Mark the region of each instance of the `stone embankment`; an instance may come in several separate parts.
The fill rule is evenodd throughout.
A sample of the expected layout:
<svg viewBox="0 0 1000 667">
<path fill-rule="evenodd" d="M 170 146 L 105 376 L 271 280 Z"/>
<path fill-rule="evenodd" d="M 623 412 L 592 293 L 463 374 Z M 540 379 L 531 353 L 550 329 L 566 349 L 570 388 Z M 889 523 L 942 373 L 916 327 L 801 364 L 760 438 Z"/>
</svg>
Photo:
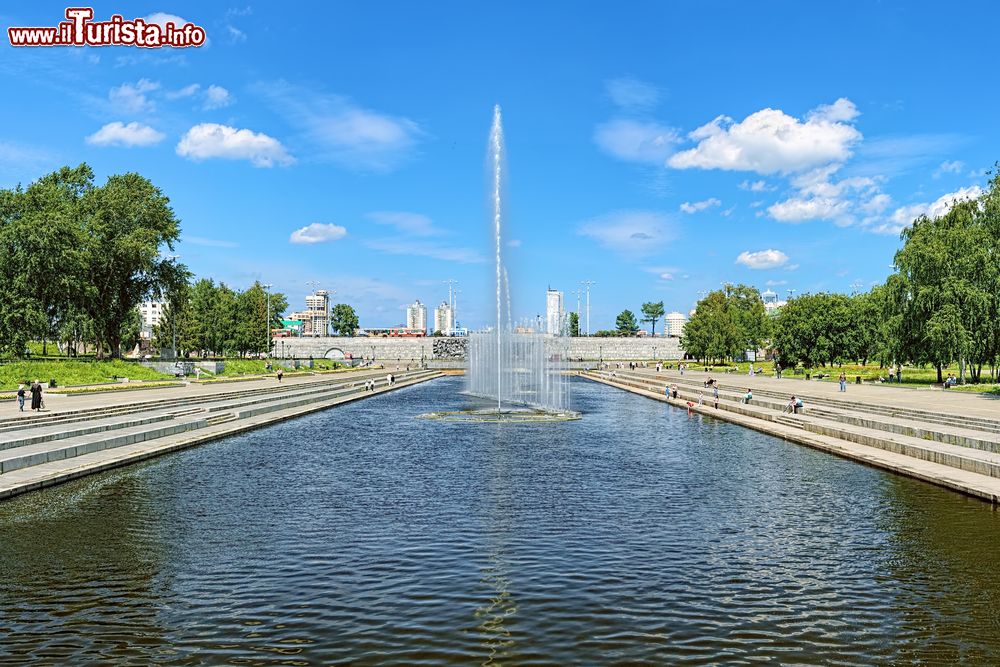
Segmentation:
<svg viewBox="0 0 1000 667">
<path fill-rule="evenodd" d="M 380 369 L 327 376 L 290 379 L 280 384 L 272 380 L 250 388 L 224 389 L 225 385 L 209 394 L 180 396 L 158 391 L 159 396 L 148 400 L 50 412 L 20 414 L 0 419 L 0 499 L 41 488 L 278 422 L 287 419 L 440 377 L 440 373 L 426 370 L 392 371 L 396 380 L 390 387 L 387 376 L 390 371 Z M 369 391 L 364 387 L 369 380 L 375 380 L 375 391 Z"/>
<path fill-rule="evenodd" d="M 1000 418 L 996 402 L 976 395 L 901 388 L 851 386 L 847 392 L 839 392 L 836 383 L 827 383 L 727 376 L 714 376 L 719 384 L 719 400 L 716 408 L 712 389 L 704 385 L 709 374 L 688 372 L 616 369 L 585 372 L 584 377 L 678 406 L 683 409 L 736 423 L 765 433 L 949 488 L 994 503 L 1000 503 Z M 788 413 L 790 396 L 801 398 L 805 406 L 799 414 Z M 676 384 L 679 398 L 668 398 L 666 389 Z M 742 400 L 748 387 L 754 396 L 748 404 Z"/>
</svg>

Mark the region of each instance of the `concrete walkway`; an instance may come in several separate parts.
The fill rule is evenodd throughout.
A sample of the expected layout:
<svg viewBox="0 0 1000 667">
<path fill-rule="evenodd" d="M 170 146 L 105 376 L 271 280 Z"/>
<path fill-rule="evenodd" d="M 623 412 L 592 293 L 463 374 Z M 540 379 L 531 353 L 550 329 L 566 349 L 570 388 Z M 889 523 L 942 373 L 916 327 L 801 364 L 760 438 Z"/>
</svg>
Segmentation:
<svg viewBox="0 0 1000 667">
<path fill-rule="evenodd" d="M 0 499 L 60 483 L 327 408 L 440 377 L 440 372 L 427 370 L 399 371 L 381 369 L 323 375 L 295 376 L 278 383 L 276 379 L 191 386 L 174 389 L 154 389 L 97 396 L 63 397 L 45 412 L 0 415 Z M 391 386 L 385 377 L 391 372 L 397 379 Z M 376 383 L 373 392 L 365 387 L 371 379 Z"/>
</svg>

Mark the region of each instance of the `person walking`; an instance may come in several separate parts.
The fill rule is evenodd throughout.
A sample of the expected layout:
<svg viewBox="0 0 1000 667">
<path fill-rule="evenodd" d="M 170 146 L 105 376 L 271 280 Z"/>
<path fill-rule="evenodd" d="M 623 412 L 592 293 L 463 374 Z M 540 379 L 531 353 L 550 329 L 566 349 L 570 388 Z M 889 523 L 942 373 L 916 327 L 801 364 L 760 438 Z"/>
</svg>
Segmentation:
<svg viewBox="0 0 1000 667">
<path fill-rule="evenodd" d="M 26 398 L 26 392 L 24 384 L 20 384 L 17 391 L 17 400 L 20 412 L 23 412 Z"/>
<path fill-rule="evenodd" d="M 718 383 L 714 384 L 714 405 L 715 409 L 718 409 L 719 396 L 719 392 Z"/>
<path fill-rule="evenodd" d="M 277 379 L 279 383 L 282 381 L 283 375 L 283 371 L 280 367 L 277 371 Z"/>
<path fill-rule="evenodd" d="M 846 374 L 842 371 L 839 377 L 840 388 L 840 392 L 846 392 L 846 387 L 847 381 Z"/>
<path fill-rule="evenodd" d="M 30 388 L 31 397 L 31 409 L 38 412 L 42 406 L 42 397 L 43 389 L 38 379 L 36 379 Z"/>
</svg>

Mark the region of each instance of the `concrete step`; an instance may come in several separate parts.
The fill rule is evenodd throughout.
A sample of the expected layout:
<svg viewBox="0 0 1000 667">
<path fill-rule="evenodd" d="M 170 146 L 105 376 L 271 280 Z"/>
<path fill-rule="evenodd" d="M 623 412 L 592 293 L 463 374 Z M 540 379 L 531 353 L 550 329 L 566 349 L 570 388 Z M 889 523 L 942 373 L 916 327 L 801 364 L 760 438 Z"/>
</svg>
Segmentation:
<svg viewBox="0 0 1000 667">
<path fill-rule="evenodd" d="M 25 446 L 0 452 L 0 475 L 23 468 L 54 461 L 72 458 L 90 453 L 146 441 L 203 427 L 207 424 L 205 419 L 193 419 L 188 421 L 171 420 L 151 426 L 147 425 L 116 430 L 111 433 L 103 433 L 96 435 L 86 435 Z"/>
<path fill-rule="evenodd" d="M 120 447 L 196 429 L 212 426 L 276 411 L 334 400 L 350 394 L 364 394 L 363 382 L 347 381 L 314 388 L 303 393 L 301 385 L 289 385 L 290 392 L 260 400 L 250 400 L 240 410 L 216 411 L 213 415 L 202 407 L 180 410 L 178 415 L 163 411 L 136 419 L 116 421 L 106 420 L 59 432 L 57 426 L 51 426 L 45 432 L 6 441 L 7 447 L 0 450 L 0 474 L 49 462 L 72 458 L 93 452 Z M 404 384 L 435 375 L 436 371 L 412 371 L 398 374 L 399 383 Z M 388 387 L 385 379 L 377 380 L 378 392 L 385 391 Z"/>
<path fill-rule="evenodd" d="M 864 412 L 853 409 L 857 405 L 867 405 L 856 402 L 845 402 L 814 397 L 798 393 L 805 403 L 808 414 L 821 415 L 873 429 L 977 449 L 989 452 L 1000 453 L 1000 439 L 991 431 L 983 431 L 977 427 L 978 420 L 941 419 L 927 422 L 914 416 L 901 417 L 875 412 Z M 788 395 L 773 391 L 754 389 L 754 404 L 781 410 L 787 406 Z M 670 383 L 678 385 L 682 395 L 703 391 L 709 396 L 712 390 L 704 388 L 702 383 L 685 379 L 675 379 Z M 722 385 L 720 391 L 720 400 L 739 400 L 743 393 L 742 389 L 735 391 L 733 387 Z M 622 378 L 637 383 L 652 382 L 652 386 L 659 386 L 662 379 L 629 373 Z"/>
<path fill-rule="evenodd" d="M 926 439 L 858 426 L 848 425 L 834 419 L 806 414 L 790 415 L 777 409 L 758 404 L 745 405 L 728 401 L 720 401 L 719 410 L 749 416 L 818 434 L 907 456 L 961 470 L 994 477 L 1000 477 L 1000 454 Z M 602 379 L 624 386 L 637 388 L 659 394 L 659 382 L 642 382 L 632 378 L 609 378 Z M 686 401 L 677 400 L 682 407 Z"/>
</svg>

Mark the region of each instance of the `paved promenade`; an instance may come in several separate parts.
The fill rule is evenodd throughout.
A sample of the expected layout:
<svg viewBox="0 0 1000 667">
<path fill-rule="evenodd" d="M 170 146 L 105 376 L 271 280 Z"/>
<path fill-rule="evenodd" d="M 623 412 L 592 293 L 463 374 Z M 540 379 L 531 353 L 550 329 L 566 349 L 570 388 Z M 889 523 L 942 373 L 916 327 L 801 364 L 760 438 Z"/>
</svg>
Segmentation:
<svg viewBox="0 0 1000 667">
<path fill-rule="evenodd" d="M 962 392 L 881 385 L 849 385 L 846 392 L 839 392 L 839 383 L 768 377 L 690 372 L 616 369 L 586 372 L 582 376 L 699 413 L 729 421 L 795 442 L 926 481 L 995 503 L 1000 503 L 1000 402 L 996 398 Z M 802 398 L 805 406 L 799 414 L 789 414 L 788 405 L 791 395 Z M 704 385 L 709 376 L 719 383 L 719 402 L 716 408 L 712 389 Z M 669 385 L 677 385 L 678 399 L 669 398 L 664 391 Z M 748 404 L 741 401 L 748 387 L 754 397 Z"/>
<path fill-rule="evenodd" d="M 440 377 L 438 371 L 378 369 L 331 374 L 287 377 L 280 383 L 274 378 L 258 380 L 78 396 L 46 396 L 46 412 L 17 412 L 16 404 L 0 414 L 0 499 L 6 498 L 242 432 Z M 395 382 L 389 385 L 387 374 L 395 375 Z"/>
</svg>

